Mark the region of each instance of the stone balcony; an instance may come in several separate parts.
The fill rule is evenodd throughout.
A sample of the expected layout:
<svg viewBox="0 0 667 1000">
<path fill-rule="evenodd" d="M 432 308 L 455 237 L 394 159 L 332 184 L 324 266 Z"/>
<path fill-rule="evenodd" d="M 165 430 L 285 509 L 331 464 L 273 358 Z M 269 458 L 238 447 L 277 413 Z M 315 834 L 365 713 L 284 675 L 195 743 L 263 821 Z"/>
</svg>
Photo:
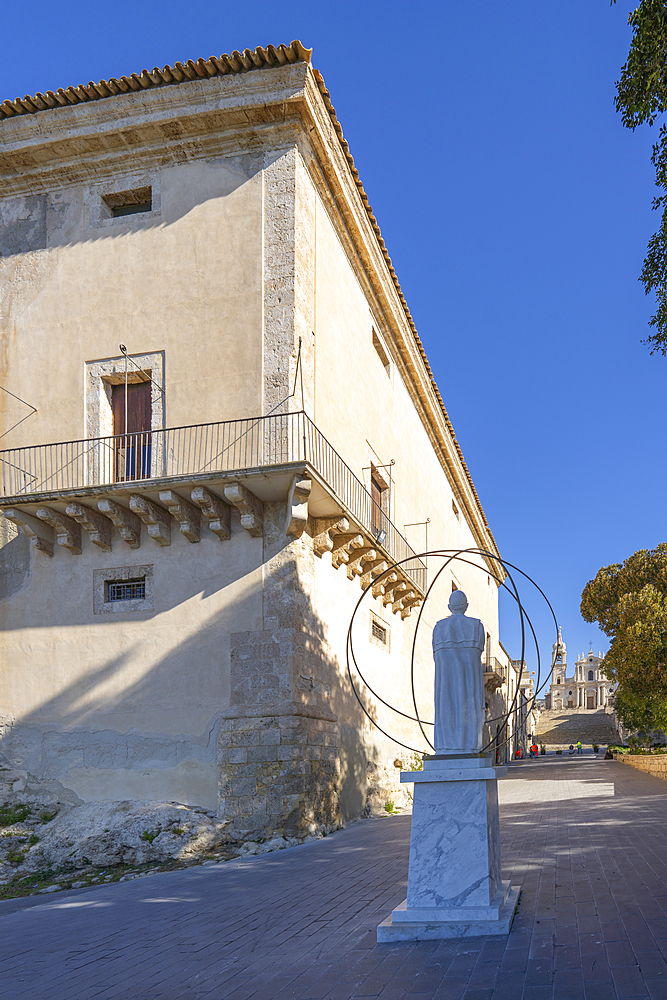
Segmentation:
<svg viewBox="0 0 667 1000">
<path fill-rule="evenodd" d="M 94 544 L 108 551 L 115 526 L 123 542 L 133 549 L 139 547 L 142 522 L 154 543 L 169 546 L 174 526 L 192 543 L 200 541 L 202 530 L 210 530 L 223 542 L 230 537 L 232 508 L 239 510 L 241 525 L 254 537 L 263 535 L 264 505 L 281 501 L 286 502 L 285 533 L 297 539 L 309 525 L 316 556 L 330 550 L 334 567 L 346 566 L 349 579 L 359 578 L 363 587 L 373 584 L 373 594 L 405 617 L 422 600 L 426 585 L 426 568 L 356 476 L 304 412 L 293 413 L 11 449 L 0 452 L 0 507 L 40 552 L 50 556 L 58 544 L 74 555 L 81 554 L 82 529 Z"/>
</svg>

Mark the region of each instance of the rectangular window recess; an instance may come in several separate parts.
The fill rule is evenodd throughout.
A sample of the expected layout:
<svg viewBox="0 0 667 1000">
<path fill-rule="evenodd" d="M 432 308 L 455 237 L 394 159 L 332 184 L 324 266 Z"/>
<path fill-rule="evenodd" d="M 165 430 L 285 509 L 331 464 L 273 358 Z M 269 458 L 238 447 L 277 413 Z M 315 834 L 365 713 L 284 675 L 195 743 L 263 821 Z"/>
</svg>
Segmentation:
<svg viewBox="0 0 667 1000">
<path fill-rule="evenodd" d="M 114 192 L 103 196 L 103 200 L 111 211 L 112 217 L 118 217 L 149 212 L 152 210 L 152 191 L 151 186 L 118 192 Z"/>
<path fill-rule="evenodd" d="M 138 600 L 145 600 L 146 594 L 145 577 L 121 581 L 105 581 L 106 594 L 105 597 L 108 603 L 117 601 Z"/>
<path fill-rule="evenodd" d="M 372 332 L 372 340 L 375 350 L 383 365 L 388 376 L 390 375 L 391 370 L 390 361 L 384 346 L 381 340 L 374 329 Z"/>
<path fill-rule="evenodd" d="M 385 645 L 387 638 L 387 629 L 382 627 L 375 619 L 373 619 L 371 628 L 373 637 L 377 639 Z"/>
</svg>

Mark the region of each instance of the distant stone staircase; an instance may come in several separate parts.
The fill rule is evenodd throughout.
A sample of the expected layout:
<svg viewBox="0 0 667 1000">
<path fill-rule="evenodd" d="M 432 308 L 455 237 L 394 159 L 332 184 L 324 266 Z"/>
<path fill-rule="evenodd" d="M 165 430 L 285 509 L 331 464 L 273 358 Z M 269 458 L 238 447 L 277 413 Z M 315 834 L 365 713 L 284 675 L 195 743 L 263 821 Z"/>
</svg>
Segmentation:
<svg viewBox="0 0 667 1000">
<path fill-rule="evenodd" d="M 595 743 L 601 746 L 620 742 L 620 737 L 616 728 L 614 717 L 603 710 L 572 709 L 568 710 L 543 710 L 540 715 L 537 731 L 537 742 L 546 745 L 547 749 L 567 749 L 570 744 L 575 744 L 579 741 L 587 747 Z"/>
</svg>

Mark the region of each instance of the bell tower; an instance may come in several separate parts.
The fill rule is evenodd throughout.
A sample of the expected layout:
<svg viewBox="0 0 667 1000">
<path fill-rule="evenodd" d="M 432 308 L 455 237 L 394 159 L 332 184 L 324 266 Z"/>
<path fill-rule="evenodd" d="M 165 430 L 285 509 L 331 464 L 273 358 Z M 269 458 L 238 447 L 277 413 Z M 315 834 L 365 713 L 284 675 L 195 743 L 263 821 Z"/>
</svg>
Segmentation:
<svg viewBox="0 0 667 1000">
<path fill-rule="evenodd" d="M 560 683 L 562 685 L 566 683 L 566 674 L 567 670 L 566 657 L 566 645 L 562 638 L 561 628 L 559 625 L 557 640 L 552 646 L 553 652 L 553 675 L 552 684 Z"/>
<path fill-rule="evenodd" d="M 561 628 L 559 625 L 557 639 L 553 646 L 553 670 L 549 694 L 545 700 L 546 708 L 562 709 L 567 703 L 566 693 L 563 689 L 567 682 L 566 676 L 567 670 L 566 655 L 566 645 L 562 638 Z"/>
</svg>

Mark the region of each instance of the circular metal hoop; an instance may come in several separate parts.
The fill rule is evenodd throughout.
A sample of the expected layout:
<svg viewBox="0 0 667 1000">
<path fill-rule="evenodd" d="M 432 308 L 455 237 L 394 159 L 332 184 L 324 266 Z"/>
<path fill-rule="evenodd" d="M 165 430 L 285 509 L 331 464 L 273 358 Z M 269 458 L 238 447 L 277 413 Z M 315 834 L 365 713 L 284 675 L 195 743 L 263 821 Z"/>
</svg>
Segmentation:
<svg viewBox="0 0 667 1000">
<path fill-rule="evenodd" d="M 402 742 L 386 732 L 366 709 L 354 682 L 352 663 L 364 686 L 375 698 L 392 711 L 406 719 L 417 723 L 426 742 L 433 748 L 433 744 L 424 730 L 424 726 L 434 726 L 433 722 L 423 720 L 420 716 L 416 698 L 414 668 L 416 644 L 424 608 L 433 588 L 444 571 L 452 562 L 462 562 L 489 574 L 486 568 L 466 557 L 485 557 L 504 570 L 511 587 L 496 574 L 491 573 L 497 584 L 505 589 L 516 603 L 520 615 L 521 633 L 521 651 L 519 675 L 517 687 L 508 710 L 504 715 L 485 720 L 485 725 L 502 720 L 498 733 L 482 749 L 482 753 L 495 747 L 496 751 L 510 741 L 509 737 L 499 742 L 499 736 L 505 729 L 508 719 L 515 710 L 525 661 L 526 629 L 527 624 L 535 646 L 537 662 L 537 675 L 534 693 L 527 706 L 527 712 L 531 710 L 538 696 L 552 675 L 554 662 L 541 685 L 541 661 L 538 641 L 532 622 L 522 603 L 518 588 L 510 570 L 514 570 L 533 585 L 546 602 L 554 622 L 558 643 L 558 624 L 553 608 L 545 594 L 536 582 L 527 574 L 516 566 L 485 550 L 478 548 L 430 550 L 393 563 L 365 588 L 356 604 L 348 627 L 346 643 L 346 661 L 348 676 L 356 699 L 364 713 L 376 728 L 395 743 L 417 754 L 421 751 Z M 445 560 L 426 591 L 417 619 L 412 645 L 410 664 L 412 698 L 415 715 L 411 715 L 392 705 L 373 689 L 362 673 L 354 651 L 352 631 L 357 613 L 368 592 L 388 574 L 405 563 L 430 556 L 439 557 Z"/>
</svg>

